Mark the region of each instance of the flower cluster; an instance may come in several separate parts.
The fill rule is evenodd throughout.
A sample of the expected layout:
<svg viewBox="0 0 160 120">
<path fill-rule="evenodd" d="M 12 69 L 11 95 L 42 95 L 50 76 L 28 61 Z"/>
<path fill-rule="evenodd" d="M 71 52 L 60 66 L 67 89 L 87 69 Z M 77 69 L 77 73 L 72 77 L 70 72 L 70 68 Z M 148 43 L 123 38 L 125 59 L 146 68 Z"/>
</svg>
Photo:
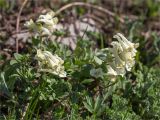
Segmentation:
<svg viewBox="0 0 160 120">
<path fill-rule="evenodd" d="M 135 58 L 137 50 L 136 49 L 138 46 L 138 44 L 135 44 L 127 40 L 122 34 L 119 33 L 114 36 L 115 39 L 116 37 L 117 41 L 113 41 L 112 44 L 111 42 L 112 48 L 109 48 L 109 50 L 112 55 L 112 59 L 108 64 L 107 66 L 108 72 L 107 74 L 112 77 L 110 78 L 113 80 L 115 80 L 115 78 L 118 74 L 119 75 L 123 76 L 126 72 L 127 71 L 131 71 L 131 68 L 134 66 L 135 62 Z"/>
<path fill-rule="evenodd" d="M 131 71 L 131 68 L 134 66 L 135 62 L 135 58 L 137 50 L 136 49 L 138 46 L 138 44 L 135 44 L 127 40 L 122 34 L 118 33 L 113 37 L 117 39 L 117 41 L 113 41 L 112 44 L 111 42 L 112 48 L 107 48 L 100 51 L 102 52 L 97 53 L 97 54 L 94 58 L 96 62 L 100 65 L 105 60 L 104 58 L 108 59 L 107 60 L 107 71 L 108 69 L 107 75 L 111 77 L 111 80 L 115 80 L 116 76 L 120 75 L 123 76 L 126 72 L 127 71 Z M 56 23 L 57 25 L 58 20 L 55 16 L 55 13 L 51 11 L 52 12 L 49 12 L 45 15 L 40 15 L 36 21 L 35 23 L 32 19 L 24 24 L 27 28 L 34 33 L 34 37 L 41 36 L 48 36 L 52 35 L 52 34 L 56 28 Z M 61 77 L 66 77 L 66 72 L 64 71 L 64 67 L 63 65 L 64 61 L 59 57 L 57 55 L 53 55 L 48 51 L 43 51 L 39 49 L 37 50 L 37 54 L 36 56 L 39 63 L 39 65 L 41 69 L 41 71 L 48 72 L 52 73 Z M 90 71 L 91 76 L 96 77 L 102 76 L 102 69 L 94 69 Z M 107 51 L 109 51 L 109 54 L 105 55 L 107 54 L 103 53 Z M 99 53 L 101 57 L 100 59 L 96 56 L 99 56 Z M 103 60 L 101 59 L 102 57 L 103 59 Z"/>
<path fill-rule="evenodd" d="M 64 61 L 59 57 L 57 56 L 59 55 L 54 54 L 56 55 L 52 55 L 52 53 L 48 51 L 41 51 L 39 48 L 37 51 L 36 59 L 37 58 L 39 66 L 40 66 L 40 71 L 52 73 L 52 74 L 57 75 L 60 77 L 66 77 L 66 72 L 64 71 L 64 67 L 63 65 Z"/>
<path fill-rule="evenodd" d="M 35 23 L 31 18 L 31 20 L 26 22 L 24 25 L 32 32 L 34 37 L 43 36 L 51 36 L 54 31 L 56 27 L 58 20 L 55 16 L 55 14 L 52 10 L 45 15 L 40 15 L 36 21 Z M 65 62 L 57 55 L 52 55 L 52 53 L 48 51 L 43 51 L 39 49 L 37 51 L 36 59 L 37 58 L 40 69 L 40 71 L 52 73 L 52 74 L 57 75 L 60 77 L 66 77 L 66 72 L 65 72 L 63 64 Z"/>
<path fill-rule="evenodd" d="M 52 11 L 49 12 L 45 15 L 40 15 L 38 19 L 37 19 L 35 23 L 32 19 L 31 19 L 24 24 L 31 32 L 33 32 L 35 37 L 37 36 L 41 36 L 42 34 L 42 36 L 46 35 L 48 36 L 52 35 L 52 34 L 56 27 L 56 25 L 58 21 L 57 17 L 53 17 L 55 16 L 55 13 Z"/>
</svg>

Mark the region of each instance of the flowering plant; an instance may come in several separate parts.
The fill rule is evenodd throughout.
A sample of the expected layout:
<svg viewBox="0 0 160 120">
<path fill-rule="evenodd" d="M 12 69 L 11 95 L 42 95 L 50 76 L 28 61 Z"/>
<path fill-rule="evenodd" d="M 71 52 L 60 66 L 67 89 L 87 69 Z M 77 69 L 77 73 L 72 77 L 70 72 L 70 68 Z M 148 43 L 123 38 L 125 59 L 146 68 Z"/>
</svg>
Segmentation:
<svg viewBox="0 0 160 120">
<path fill-rule="evenodd" d="M 52 11 L 49 12 L 45 15 L 40 15 L 38 19 L 37 18 L 36 22 L 32 22 L 34 21 L 31 19 L 24 24 L 30 31 L 34 33 L 33 35 L 34 37 L 47 35 L 48 36 L 52 35 L 52 34 L 56 27 L 56 25 L 58 21 L 58 20 L 55 16 L 54 18 L 55 13 Z"/>
<path fill-rule="evenodd" d="M 44 119 L 49 120 L 53 119 L 58 120 L 66 119 L 73 120 L 77 119 L 80 120 L 86 119 L 87 120 L 95 120 L 104 119 L 119 120 L 123 119 L 132 120 L 136 120 L 152 118 L 156 120 L 160 119 L 159 115 L 160 113 L 158 100 L 160 99 L 159 94 L 160 90 L 159 71 L 158 69 L 152 69 L 142 64 L 140 60 L 142 55 L 146 55 L 146 53 L 142 54 L 139 50 L 143 48 L 144 44 L 138 44 L 134 38 L 132 42 L 125 37 L 120 32 L 113 36 L 114 40 L 112 42 L 104 41 L 100 33 L 85 33 L 87 37 L 81 37 L 76 40 L 76 47 L 74 50 L 52 38 L 53 33 L 56 31 L 58 19 L 55 16 L 54 12 L 51 11 L 39 16 L 34 22 L 32 19 L 26 22 L 25 25 L 28 29 L 32 37 L 28 49 L 20 54 L 16 53 L 14 55 L 14 59 L 10 60 L 10 65 L 0 67 L 4 69 L 0 76 L 1 81 L 0 85 L 0 89 L 5 97 L 3 101 L 2 107 L 8 110 L 8 116 L 10 116 L 10 109 L 11 108 L 7 107 L 9 103 L 14 110 L 11 114 L 16 119 L 20 118 L 25 120 L 40 119 Z M 158 55 L 159 53 L 159 47 L 156 48 Z M 90 41 L 95 37 L 97 41 Z M 98 43 L 101 39 L 101 48 Z M 10 120 L 13 117 L 6 117 Z"/>
<path fill-rule="evenodd" d="M 56 55 L 52 55 L 52 53 L 48 51 L 45 51 L 37 50 L 37 54 L 36 56 L 40 67 L 40 71 L 53 73 L 53 74 L 57 75 L 61 77 L 66 77 L 66 72 L 64 71 L 64 67 L 63 65 L 64 61 L 59 57 Z"/>
<path fill-rule="evenodd" d="M 118 41 L 119 42 L 115 41 L 110 44 L 114 47 L 110 48 L 109 47 L 109 52 L 113 53 L 112 54 L 112 58 L 110 62 L 108 64 L 110 65 L 107 65 L 108 70 L 108 74 L 111 78 L 113 81 L 117 75 L 119 75 L 124 76 L 126 72 L 126 70 L 129 71 L 131 71 L 131 68 L 134 66 L 135 62 L 135 58 L 137 50 L 136 49 L 138 46 L 138 44 L 135 44 L 127 40 L 122 34 L 119 33 L 114 36 L 114 39 L 115 37 Z"/>
</svg>

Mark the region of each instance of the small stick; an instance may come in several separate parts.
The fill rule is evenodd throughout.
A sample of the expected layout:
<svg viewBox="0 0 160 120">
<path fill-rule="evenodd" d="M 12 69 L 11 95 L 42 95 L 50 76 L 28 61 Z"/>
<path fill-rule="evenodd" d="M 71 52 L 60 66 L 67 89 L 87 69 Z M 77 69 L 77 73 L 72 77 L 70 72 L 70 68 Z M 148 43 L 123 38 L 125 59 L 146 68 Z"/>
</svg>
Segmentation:
<svg viewBox="0 0 160 120">
<path fill-rule="evenodd" d="M 16 24 L 16 33 L 19 33 L 19 28 L 20 18 L 22 11 L 28 0 L 25 0 L 22 5 L 18 14 Z M 18 36 L 17 35 L 16 40 L 16 50 L 17 54 L 19 50 L 18 45 L 19 47 L 18 42 L 18 38 L 17 40 Z"/>
<path fill-rule="evenodd" d="M 29 103 L 27 103 L 22 114 L 22 116 L 21 120 L 24 120 L 24 118 L 26 114 L 27 110 L 29 106 Z"/>
<path fill-rule="evenodd" d="M 57 11 L 55 13 L 56 15 L 69 8 L 75 6 L 83 6 L 87 8 L 92 8 L 98 10 L 107 14 L 113 17 L 116 17 L 116 14 L 110 11 L 109 10 L 99 6 L 93 5 L 88 3 L 80 2 L 72 2 L 74 3 L 70 3 L 62 7 Z M 119 21 L 123 23 L 124 23 L 124 19 L 119 17 Z"/>
</svg>

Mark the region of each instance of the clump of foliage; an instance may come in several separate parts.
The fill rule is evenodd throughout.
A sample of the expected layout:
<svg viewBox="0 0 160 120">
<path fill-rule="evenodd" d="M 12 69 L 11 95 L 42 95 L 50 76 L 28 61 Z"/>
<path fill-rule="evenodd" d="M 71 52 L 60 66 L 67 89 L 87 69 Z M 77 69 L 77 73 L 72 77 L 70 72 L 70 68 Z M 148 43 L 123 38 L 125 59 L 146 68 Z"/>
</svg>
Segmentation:
<svg viewBox="0 0 160 120">
<path fill-rule="evenodd" d="M 157 67 L 150 67 L 157 64 L 160 57 L 159 51 L 160 51 L 159 45 L 160 41 L 155 37 L 156 41 L 154 44 L 153 48 L 155 52 L 154 58 L 145 65 L 141 62 L 145 60 L 146 54 L 142 51 L 145 41 L 141 42 L 139 39 L 139 45 L 138 52 L 136 49 L 138 45 L 129 41 L 121 34 L 117 34 L 115 37 L 117 41 L 112 42 L 112 47 L 100 49 L 94 47 L 96 43 L 93 41 L 85 40 L 81 36 L 77 41 L 77 45 L 75 50 L 71 50 L 68 46 L 58 43 L 52 40 L 49 40 L 51 35 L 54 35 L 61 31 L 55 31 L 57 20 L 51 12 L 45 15 L 41 15 L 37 21 L 35 22 L 31 20 L 25 24 L 32 31 L 32 43 L 27 53 L 20 54 L 16 53 L 14 55 L 14 59 L 2 66 L 0 77 L 1 82 L 0 87 L 2 99 L 1 100 L 1 119 L 23 119 L 30 120 L 35 119 L 76 120 L 74 119 L 83 120 L 83 119 L 90 120 L 120 120 L 129 120 L 152 119 L 156 120 L 160 119 L 160 80 L 159 82 L 160 74 L 159 75 L 160 69 Z"/>
</svg>

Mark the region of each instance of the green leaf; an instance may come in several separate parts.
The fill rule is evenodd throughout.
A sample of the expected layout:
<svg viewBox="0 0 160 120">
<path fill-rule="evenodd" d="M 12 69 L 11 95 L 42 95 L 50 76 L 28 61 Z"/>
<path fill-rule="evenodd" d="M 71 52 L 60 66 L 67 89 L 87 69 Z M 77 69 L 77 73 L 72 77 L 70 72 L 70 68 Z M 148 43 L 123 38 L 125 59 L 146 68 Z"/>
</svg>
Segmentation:
<svg viewBox="0 0 160 120">
<path fill-rule="evenodd" d="M 15 60 L 11 60 L 10 63 L 10 65 L 16 64 L 18 62 Z"/>
<path fill-rule="evenodd" d="M 53 96 L 50 95 L 49 98 L 49 100 L 53 101 L 54 100 Z"/>
<path fill-rule="evenodd" d="M 97 57 L 95 55 L 94 58 L 95 62 L 99 65 L 101 65 L 103 61 Z"/>
<path fill-rule="evenodd" d="M 42 41 L 38 39 L 33 37 L 32 40 L 33 45 L 38 46 L 38 44 Z"/>
<path fill-rule="evenodd" d="M 21 54 L 15 53 L 14 52 L 14 56 L 16 60 L 21 60 L 23 56 Z"/>
<path fill-rule="evenodd" d="M 90 71 L 90 75 L 96 78 L 98 78 L 103 77 L 103 73 L 102 68 L 97 68 L 99 69 L 91 69 Z"/>
<path fill-rule="evenodd" d="M 115 90 L 115 86 L 110 86 L 108 89 L 108 90 L 104 96 L 103 103 L 111 94 L 112 96 L 113 91 Z"/>
<path fill-rule="evenodd" d="M 9 95 L 9 90 L 7 89 L 9 89 L 7 84 L 5 80 L 4 73 L 3 71 L 0 75 L 0 90 L 3 94 L 3 92 L 8 95 Z"/>
<path fill-rule="evenodd" d="M 94 81 L 94 79 L 86 79 L 81 82 L 82 84 L 86 84 L 90 83 Z"/>
<path fill-rule="evenodd" d="M 102 100 L 101 100 L 99 95 L 96 99 L 94 107 L 94 112 L 95 112 L 99 111 L 101 104 Z"/>
<path fill-rule="evenodd" d="M 93 109 L 90 105 L 85 102 L 83 102 L 83 103 L 85 107 L 89 112 L 93 113 Z"/>
<path fill-rule="evenodd" d="M 86 99 L 88 104 L 93 108 L 93 101 L 91 97 L 87 96 Z"/>
<path fill-rule="evenodd" d="M 53 34 L 59 37 L 60 36 L 64 36 L 66 34 L 65 31 L 61 30 L 56 30 L 56 32 L 55 30 Z"/>
</svg>

